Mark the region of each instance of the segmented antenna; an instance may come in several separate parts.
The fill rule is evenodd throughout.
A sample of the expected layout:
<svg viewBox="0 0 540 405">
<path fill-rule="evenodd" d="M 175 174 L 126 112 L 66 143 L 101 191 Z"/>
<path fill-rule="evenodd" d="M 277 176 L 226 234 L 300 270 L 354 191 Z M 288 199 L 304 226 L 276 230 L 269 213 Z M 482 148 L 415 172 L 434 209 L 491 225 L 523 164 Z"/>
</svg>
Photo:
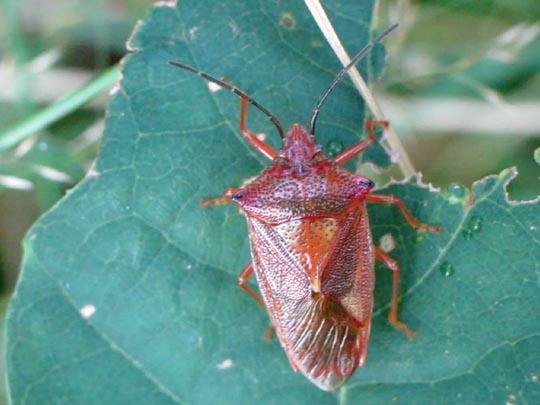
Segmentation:
<svg viewBox="0 0 540 405">
<path fill-rule="evenodd" d="M 169 61 L 168 63 L 173 66 L 177 67 L 196 74 L 211 82 L 228 89 L 240 97 L 246 100 L 255 107 L 265 114 L 269 119 L 273 123 L 277 129 L 282 139 L 284 138 L 284 131 L 282 126 L 278 119 L 265 108 L 241 90 L 233 85 L 222 80 L 213 77 L 200 70 L 197 70 L 191 67 L 177 62 Z"/>
<path fill-rule="evenodd" d="M 357 63 L 379 42 L 398 26 L 398 24 L 395 24 L 387 29 L 378 36 L 370 43 L 367 45 L 353 57 L 349 64 L 342 69 L 335 78 L 325 92 L 321 97 L 313 110 L 310 121 L 310 133 L 314 135 L 315 133 L 315 128 L 316 120 L 320 111 L 322 105 L 325 101 L 329 95 L 337 85 L 343 78 L 349 69 L 353 67 Z"/>
</svg>

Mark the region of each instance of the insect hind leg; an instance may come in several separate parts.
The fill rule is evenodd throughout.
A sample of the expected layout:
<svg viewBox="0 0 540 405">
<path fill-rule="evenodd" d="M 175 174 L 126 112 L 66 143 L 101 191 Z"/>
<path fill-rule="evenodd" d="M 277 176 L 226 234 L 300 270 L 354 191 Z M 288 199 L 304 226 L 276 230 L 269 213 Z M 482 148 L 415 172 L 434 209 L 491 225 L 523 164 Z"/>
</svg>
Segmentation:
<svg viewBox="0 0 540 405">
<path fill-rule="evenodd" d="M 260 305 L 266 310 L 266 306 L 263 300 L 260 295 L 255 292 L 248 284 L 247 286 L 247 280 L 253 275 L 254 269 L 253 264 L 251 261 L 240 273 L 238 277 L 238 285 L 245 291 Z M 271 322 L 263 336 L 264 340 L 271 340 L 274 332 L 274 327 Z M 293 367 L 297 372 L 298 368 L 293 361 L 289 358 Z"/>
<path fill-rule="evenodd" d="M 358 365 L 360 367 L 364 365 L 366 359 L 369 339 L 370 336 L 371 322 L 368 322 L 367 325 L 363 325 L 360 329 L 359 333 L 357 337 L 356 346 L 359 352 L 359 356 Z"/>
<path fill-rule="evenodd" d="M 254 269 L 252 262 L 250 262 L 240 273 L 238 277 L 238 285 L 252 297 L 258 303 L 264 308 L 266 309 L 266 305 L 260 295 L 255 292 L 248 284 L 247 286 L 247 280 L 253 275 Z"/>
<path fill-rule="evenodd" d="M 400 271 L 398 263 L 394 259 L 381 249 L 379 247 L 375 247 L 375 257 L 393 272 L 393 279 L 392 290 L 391 305 L 388 317 L 389 322 L 404 333 L 411 339 L 415 336 L 415 332 L 404 323 L 398 319 L 398 313 L 399 287 L 400 275 Z"/>
</svg>

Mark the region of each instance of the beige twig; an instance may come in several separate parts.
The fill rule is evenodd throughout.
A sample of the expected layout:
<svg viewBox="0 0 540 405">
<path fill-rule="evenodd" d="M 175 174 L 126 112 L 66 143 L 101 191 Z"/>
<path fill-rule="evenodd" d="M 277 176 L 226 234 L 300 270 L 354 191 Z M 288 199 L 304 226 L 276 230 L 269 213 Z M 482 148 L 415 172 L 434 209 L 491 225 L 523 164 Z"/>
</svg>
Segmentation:
<svg viewBox="0 0 540 405">
<path fill-rule="evenodd" d="M 328 17 L 319 0 L 305 0 L 306 5 L 311 13 L 326 39 L 343 66 L 348 65 L 351 59 L 344 48 Z M 397 135 L 396 135 L 391 126 L 386 129 L 385 137 L 391 156 L 397 157 L 397 164 L 404 176 L 408 177 L 415 174 L 415 170 Z M 377 120 L 387 120 L 369 88 L 356 67 L 354 67 L 348 72 L 355 86 L 363 98 Z"/>
</svg>

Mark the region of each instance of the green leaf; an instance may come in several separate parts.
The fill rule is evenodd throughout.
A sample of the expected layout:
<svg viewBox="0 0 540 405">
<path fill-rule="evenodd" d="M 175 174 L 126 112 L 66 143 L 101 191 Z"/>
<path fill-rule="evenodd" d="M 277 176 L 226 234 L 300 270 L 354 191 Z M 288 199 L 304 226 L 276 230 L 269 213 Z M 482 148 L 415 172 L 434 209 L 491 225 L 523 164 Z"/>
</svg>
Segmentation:
<svg viewBox="0 0 540 405">
<path fill-rule="evenodd" d="M 268 343 L 261 338 L 268 323 L 266 314 L 236 284 L 236 275 L 250 259 L 244 218 L 234 206 L 199 207 L 200 198 L 220 195 L 221 191 L 257 174 L 268 162 L 245 143 L 238 131 L 239 99 L 227 91 L 212 92 L 201 78 L 169 66 L 170 60 L 186 63 L 233 82 L 274 113 L 284 125 L 294 122 L 306 124 L 313 105 L 341 67 L 301 2 L 202 2 L 155 7 L 139 26 L 129 45 L 136 51 L 125 60 L 122 81 L 110 104 L 103 148 L 94 171 L 31 229 L 25 241 L 24 268 L 9 310 L 7 338 L 7 372 L 12 403 L 196 403 L 438 403 L 535 402 L 539 401 L 540 311 L 538 302 L 540 209 L 537 203 L 508 203 L 504 187 L 514 173 L 510 170 L 476 183 L 470 195 L 457 187 L 444 196 L 413 184 L 395 185 L 383 192 L 399 195 L 420 220 L 445 227 L 441 235 L 420 233 L 409 227 L 395 206 L 369 207 L 375 242 L 389 233 L 398 244 L 391 254 L 402 267 L 402 319 L 419 333 L 415 340 L 409 341 L 386 322 L 390 290 L 390 272 L 378 265 L 376 301 L 368 361 L 338 393 L 324 393 L 292 370 L 276 339 Z M 349 146 L 362 136 L 362 103 L 351 85 L 344 82 L 324 107 L 317 127 L 321 145 L 337 137 Z M 350 53 L 367 44 L 372 10 L 368 3 L 331 1 L 324 5 Z M 253 131 L 269 133 L 268 142 L 279 147 L 276 131 L 263 114 L 251 107 L 247 124 Z M 381 48 L 362 63 L 371 81 L 382 67 Z M 454 276 L 444 277 L 439 268 L 453 266 Z M 471 226 L 481 218 L 480 230 Z"/>
</svg>

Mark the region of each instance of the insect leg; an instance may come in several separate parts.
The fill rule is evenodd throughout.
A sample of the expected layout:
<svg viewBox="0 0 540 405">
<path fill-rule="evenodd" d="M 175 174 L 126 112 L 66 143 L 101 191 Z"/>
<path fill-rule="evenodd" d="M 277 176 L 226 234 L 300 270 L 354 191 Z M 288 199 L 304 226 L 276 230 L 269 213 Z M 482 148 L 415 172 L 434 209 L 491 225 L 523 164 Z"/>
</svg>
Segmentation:
<svg viewBox="0 0 540 405">
<path fill-rule="evenodd" d="M 277 156 L 277 152 L 267 144 L 259 139 L 253 132 L 246 128 L 246 123 L 247 109 L 249 100 L 242 98 L 241 99 L 240 129 L 242 133 L 245 137 L 248 142 L 253 146 L 261 153 L 268 158 L 272 160 Z"/>
<path fill-rule="evenodd" d="M 254 269 L 251 261 L 241 272 L 238 277 L 238 285 L 257 301 L 262 307 L 266 309 L 266 305 L 262 299 L 250 286 L 246 284 L 247 280 L 253 275 Z"/>
<path fill-rule="evenodd" d="M 335 157 L 334 160 L 337 163 L 343 163 L 353 158 L 364 151 L 374 142 L 376 138 L 374 128 L 376 126 L 382 126 L 386 129 L 389 125 L 388 121 L 380 120 L 369 120 L 365 122 L 365 126 L 368 132 L 368 138 L 364 139 L 358 143 L 348 148 Z"/>
<path fill-rule="evenodd" d="M 370 334 L 371 322 L 368 322 L 366 326 L 362 326 L 358 335 L 356 342 L 356 346 L 360 353 L 359 358 L 358 366 L 363 366 L 365 362 L 366 358 L 369 339 Z"/>
<path fill-rule="evenodd" d="M 393 325 L 398 328 L 411 339 L 415 336 L 415 332 L 398 319 L 398 307 L 399 287 L 400 271 L 398 263 L 390 256 L 381 249 L 375 246 L 375 257 L 393 272 L 393 280 L 391 304 L 388 320 Z"/>
<path fill-rule="evenodd" d="M 270 121 L 274 124 L 279 133 L 282 140 L 285 136 L 283 128 L 279 120 L 264 107 L 244 92 L 232 84 L 223 79 L 218 79 L 209 75 L 204 72 L 178 62 L 168 61 L 169 64 L 176 67 L 198 75 L 211 82 L 228 89 L 245 101 L 253 105 L 267 116 Z M 387 30 L 386 33 L 390 31 Z"/>
<path fill-rule="evenodd" d="M 242 189 L 238 188 L 228 188 L 223 191 L 222 196 L 223 197 L 221 197 L 209 199 L 202 199 L 200 200 L 200 204 L 202 207 L 206 207 L 210 205 L 222 204 L 226 204 L 231 202 L 231 200 L 232 196 L 240 190 Z"/>
<path fill-rule="evenodd" d="M 238 277 L 238 285 L 259 303 L 262 307 L 266 309 L 266 305 L 262 299 L 251 287 L 246 284 L 247 280 L 253 275 L 254 269 L 251 261 L 241 272 Z M 274 330 L 273 324 L 272 326 L 271 322 L 263 336 L 265 340 L 271 340 Z M 294 368 L 295 366 L 294 362 L 290 359 L 293 366 Z M 294 371 L 298 371 L 298 367 L 297 366 Z"/>
<path fill-rule="evenodd" d="M 435 226 L 423 223 L 417 220 L 410 212 L 405 205 L 403 201 L 399 198 L 393 195 L 371 194 L 366 195 L 366 202 L 385 204 L 395 204 L 399 207 L 406 219 L 409 224 L 413 227 L 424 230 L 432 232 L 439 233 L 443 229 L 439 226 Z"/>
</svg>

